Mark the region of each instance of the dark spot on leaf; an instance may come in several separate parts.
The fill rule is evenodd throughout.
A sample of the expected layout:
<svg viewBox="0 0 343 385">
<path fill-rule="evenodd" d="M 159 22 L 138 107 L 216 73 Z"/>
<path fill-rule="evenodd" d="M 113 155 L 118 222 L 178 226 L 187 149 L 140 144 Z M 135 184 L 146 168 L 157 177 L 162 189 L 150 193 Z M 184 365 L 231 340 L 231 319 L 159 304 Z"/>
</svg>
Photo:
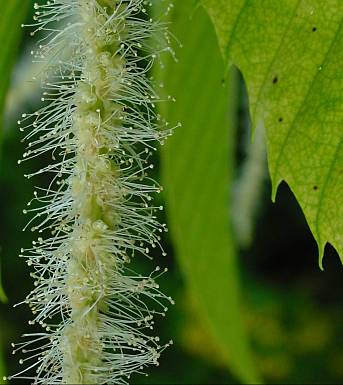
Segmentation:
<svg viewBox="0 0 343 385">
<path fill-rule="evenodd" d="M 318 190 L 318 186 L 316 185 L 314 185 L 313 188 L 314 191 Z"/>
<path fill-rule="evenodd" d="M 318 31 L 317 30 L 317 28 L 315 26 L 312 28 L 312 32 Z"/>
<path fill-rule="evenodd" d="M 283 118 L 281 117 L 279 117 L 278 121 L 281 122 L 283 121 Z"/>
<path fill-rule="evenodd" d="M 276 84 L 278 82 L 278 78 L 276 75 L 273 79 L 273 84 Z"/>
</svg>

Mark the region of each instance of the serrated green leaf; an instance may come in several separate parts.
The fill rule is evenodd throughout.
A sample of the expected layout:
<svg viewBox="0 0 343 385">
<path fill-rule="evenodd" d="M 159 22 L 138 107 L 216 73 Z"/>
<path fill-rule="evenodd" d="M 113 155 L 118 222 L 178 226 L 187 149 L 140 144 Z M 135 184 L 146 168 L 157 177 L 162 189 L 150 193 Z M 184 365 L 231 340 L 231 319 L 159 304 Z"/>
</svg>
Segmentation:
<svg viewBox="0 0 343 385">
<path fill-rule="evenodd" d="M 343 98 L 343 32 L 342 28 L 343 8 L 343 1 L 339 0 L 236 0 L 202 0 L 214 23 L 223 53 L 228 64 L 233 62 L 240 68 L 247 83 L 253 126 L 265 124 L 269 165 L 272 180 L 274 198 L 278 186 L 282 180 L 286 181 L 292 190 L 301 206 L 311 230 L 318 244 L 321 264 L 325 245 L 328 241 L 335 247 L 343 261 L 343 204 L 342 200 L 343 180 L 343 116 L 342 112 Z"/>
<path fill-rule="evenodd" d="M 231 79 L 230 87 L 221 83 L 224 66 L 210 20 L 201 8 L 195 9 L 190 1 L 176 2 L 170 27 L 174 35 L 180 39 L 183 47 L 177 51 L 178 62 L 169 59 L 161 80 L 164 84 L 166 92 L 176 98 L 176 103 L 163 103 L 167 120 L 173 123 L 182 122 L 182 127 L 177 128 L 174 134 L 162 149 L 162 175 L 166 193 L 168 219 L 178 259 L 191 292 L 198 304 L 200 314 L 207 323 L 218 344 L 218 349 L 222 350 L 234 374 L 244 383 L 257 383 L 259 379 L 254 366 L 240 312 L 239 287 L 236 254 L 229 221 L 229 188 L 232 178 L 234 127 L 234 111 L 228 112 L 230 95 L 234 95 L 235 77 Z"/>
</svg>

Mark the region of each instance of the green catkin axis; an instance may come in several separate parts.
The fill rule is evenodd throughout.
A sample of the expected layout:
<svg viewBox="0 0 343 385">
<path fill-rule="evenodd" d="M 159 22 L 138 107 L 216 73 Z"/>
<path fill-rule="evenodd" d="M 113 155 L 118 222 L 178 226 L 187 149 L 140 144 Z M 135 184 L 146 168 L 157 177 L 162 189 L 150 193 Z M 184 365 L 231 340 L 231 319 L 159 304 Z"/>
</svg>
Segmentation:
<svg viewBox="0 0 343 385">
<path fill-rule="evenodd" d="M 35 4 L 36 32 L 43 30 L 49 33 L 49 42 L 40 45 L 34 56 L 48 63 L 52 76 L 43 79 L 44 101 L 50 102 L 35 114 L 24 114 L 20 123 L 22 131 L 29 130 L 26 139 L 30 141 L 24 159 L 50 154 L 55 162 L 28 176 L 32 177 L 43 172 L 51 172 L 55 174 L 48 188 L 39 188 L 24 213 L 33 212 L 34 216 L 28 223 L 32 230 L 42 234 L 30 249 L 22 249 L 22 255 L 34 269 L 35 288 L 24 301 L 31 307 L 34 317 L 30 323 L 40 323 L 47 332 L 30 334 L 27 341 L 14 345 L 14 352 L 30 353 L 28 368 L 10 378 L 31 378 L 35 384 L 95 384 L 112 383 L 125 384 L 133 372 L 142 372 L 147 364 L 157 365 L 160 354 L 170 343 L 160 346 L 158 337 L 150 335 L 147 331 L 153 328 L 155 314 L 164 316 L 167 310 L 166 301 L 173 303 L 172 299 L 161 293 L 155 279 L 161 274 L 159 266 L 147 278 L 133 273 L 125 266 L 135 254 L 149 255 L 149 247 L 160 246 L 160 233 L 167 229 L 158 223 L 154 211 L 161 208 L 150 206 L 151 193 L 160 192 L 160 187 L 146 178 L 148 169 L 152 167 L 148 160 L 155 140 L 163 141 L 170 131 L 160 131 L 164 123 L 159 123 L 154 111 L 154 104 L 158 99 L 146 74 L 160 52 L 170 51 L 168 36 L 164 26 L 151 20 L 140 19 L 140 13 L 146 12 L 144 0 L 54 0 L 42 5 Z M 155 53 L 148 53 L 144 44 L 148 37 L 156 35 L 159 47 Z M 49 24 L 57 21 L 61 27 L 52 33 Z M 62 52 L 70 58 L 52 62 Z M 34 378 L 25 373 L 33 368 L 37 371 Z M 145 303 L 145 299 L 157 305 L 152 310 Z M 145 54 L 143 62 L 137 54 L 141 49 Z M 136 150 L 136 144 L 143 145 L 145 150 Z"/>
<path fill-rule="evenodd" d="M 115 230 L 115 222 L 103 220 L 112 211 L 106 202 L 121 199 L 120 193 L 116 196 L 105 196 L 102 181 L 108 178 L 114 181 L 116 177 L 116 169 L 108 155 L 111 150 L 98 127 L 106 118 L 111 120 L 111 116 L 120 116 L 121 107 L 112 102 L 108 102 L 106 98 L 107 90 L 111 87 L 109 73 L 113 67 L 124 71 L 124 65 L 117 56 L 112 56 L 118 47 L 114 46 L 117 42 L 105 46 L 101 35 L 97 36 L 96 28 L 99 23 L 92 20 L 104 17 L 95 11 L 93 15 L 89 12 L 90 6 L 89 1 L 81 0 L 81 17 L 85 23 L 82 32 L 89 47 L 85 58 L 83 74 L 75 96 L 74 128 L 78 151 L 76 165 L 79 171 L 72 184 L 75 204 L 79 213 L 79 226 L 74 230 L 75 236 L 66 285 L 72 311 L 72 324 L 67 327 L 63 336 L 64 364 L 63 382 L 69 384 L 92 384 L 94 380 L 92 367 L 101 366 L 101 357 L 103 348 L 98 330 L 99 320 L 98 313 L 102 306 L 111 280 L 111 273 L 116 267 L 109 254 L 104 252 L 95 256 L 93 250 L 97 243 L 101 243 L 101 232 L 108 229 Z M 114 12 L 116 6 L 106 4 L 109 15 Z M 87 191 L 87 198 L 82 197 L 83 191 Z M 92 284 L 87 287 L 88 282 Z"/>
</svg>

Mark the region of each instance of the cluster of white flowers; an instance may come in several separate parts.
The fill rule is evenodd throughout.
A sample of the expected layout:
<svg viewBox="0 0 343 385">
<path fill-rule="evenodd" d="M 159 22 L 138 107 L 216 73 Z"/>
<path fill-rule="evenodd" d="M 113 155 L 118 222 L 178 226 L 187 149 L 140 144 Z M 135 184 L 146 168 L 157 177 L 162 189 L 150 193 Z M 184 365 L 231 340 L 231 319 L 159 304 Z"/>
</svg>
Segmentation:
<svg viewBox="0 0 343 385">
<path fill-rule="evenodd" d="M 35 29 L 32 33 L 40 32 L 42 36 L 39 47 L 33 54 L 36 60 L 45 61 L 48 75 L 42 81 L 44 107 L 32 114 L 23 114 L 20 126 L 27 134 L 28 148 L 22 160 L 42 155 L 48 162 L 43 168 L 27 177 L 47 172 L 51 177 L 46 188 L 38 188 L 24 213 L 34 213 L 27 227 L 40 234 L 30 249 L 22 249 L 22 255 L 34 269 L 35 288 L 24 301 L 31 307 L 34 317 L 30 324 L 39 323 L 45 331 L 26 335 L 26 341 L 14 346 L 14 351 L 27 352 L 24 370 L 11 378 L 29 378 L 36 384 L 54 384 L 67 383 L 82 384 L 125 383 L 133 372 L 143 372 L 145 365 L 153 364 L 157 365 L 160 353 L 168 344 L 160 345 L 158 337 L 153 336 L 145 329 L 153 329 L 155 314 L 164 315 L 167 310 L 166 304 L 173 300 L 161 293 L 155 279 L 166 270 L 157 269 L 147 277 L 137 275 L 129 269 L 127 264 L 136 253 L 149 256 L 149 248 L 160 247 L 161 233 L 167 229 L 157 221 L 155 211 L 163 208 L 151 205 L 152 195 L 162 190 L 146 173 L 153 167 L 148 158 L 155 149 L 154 142 L 164 140 L 170 133 L 165 124 L 153 110 L 159 98 L 152 87 L 147 74 L 160 52 L 170 50 L 165 24 L 149 19 L 145 8 L 151 4 L 143 0 L 52 0 L 43 5 L 35 4 Z M 28 375 L 33 368 L 36 372 L 35 376 Z"/>
</svg>

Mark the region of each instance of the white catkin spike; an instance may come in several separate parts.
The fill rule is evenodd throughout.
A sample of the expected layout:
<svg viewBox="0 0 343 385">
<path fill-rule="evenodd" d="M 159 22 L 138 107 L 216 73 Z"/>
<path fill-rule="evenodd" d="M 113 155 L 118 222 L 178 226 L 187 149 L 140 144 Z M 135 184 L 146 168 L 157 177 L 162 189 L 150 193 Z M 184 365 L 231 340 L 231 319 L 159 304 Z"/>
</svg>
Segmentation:
<svg viewBox="0 0 343 385">
<path fill-rule="evenodd" d="M 40 110 L 32 114 L 23 114 L 19 123 L 28 143 L 28 149 L 24 155 L 25 160 L 41 155 L 46 159 L 45 166 L 27 177 L 47 173 L 53 177 L 47 187 L 37 188 L 25 211 L 31 218 L 26 227 L 39 234 L 31 248 L 21 250 L 21 255 L 33 269 L 34 288 L 23 302 L 29 305 L 34 315 L 29 324 L 40 324 L 44 331 L 23 336 L 25 341 L 14 345 L 14 353 L 19 350 L 27 354 L 26 358 L 20 360 L 25 370 L 7 379 L 30 379 L 35 384 L 106 384 L 125 384 L 134 371 L 141 373 L 148 364 L 158 365 L 159 355 L 171 342 L 161 345 L 158 337 L 150 334 L 156 315 L 164 316 L 168 303 L 173 303 L 172 299 L 161 293 L 155 281 L 161 274 L 159 267 L 146 278 L 135 274 L 126 266 L 132 256 L 139 254 L 148 256 L 151 249 L 160 245 L 160 232 L 168 230 L 156 220 L 155 212 L 161 208 L 149 205 L 152 195 L 162 190 L 147 174 L 152 167 L 148 160 L 156 141 L 162 142 L 172 132 L 160 129 L 167 125 L 155 116 L 154 105 L 160 101 L 149 80 L 148 72 L 160 52 L 170 51 L 168 35 L 164 24 L 141 17 L 148 3 L 144 0 L 54 0 L 42 5 L 36 4 L 32 36 L 41 32 L 39 47 L 34 53 L 35 59 L 44 62 L 49 75 L 41 80 L 44 104 Z M 155 51 L 150 52 L 153 39 Z"/>
</svg>

